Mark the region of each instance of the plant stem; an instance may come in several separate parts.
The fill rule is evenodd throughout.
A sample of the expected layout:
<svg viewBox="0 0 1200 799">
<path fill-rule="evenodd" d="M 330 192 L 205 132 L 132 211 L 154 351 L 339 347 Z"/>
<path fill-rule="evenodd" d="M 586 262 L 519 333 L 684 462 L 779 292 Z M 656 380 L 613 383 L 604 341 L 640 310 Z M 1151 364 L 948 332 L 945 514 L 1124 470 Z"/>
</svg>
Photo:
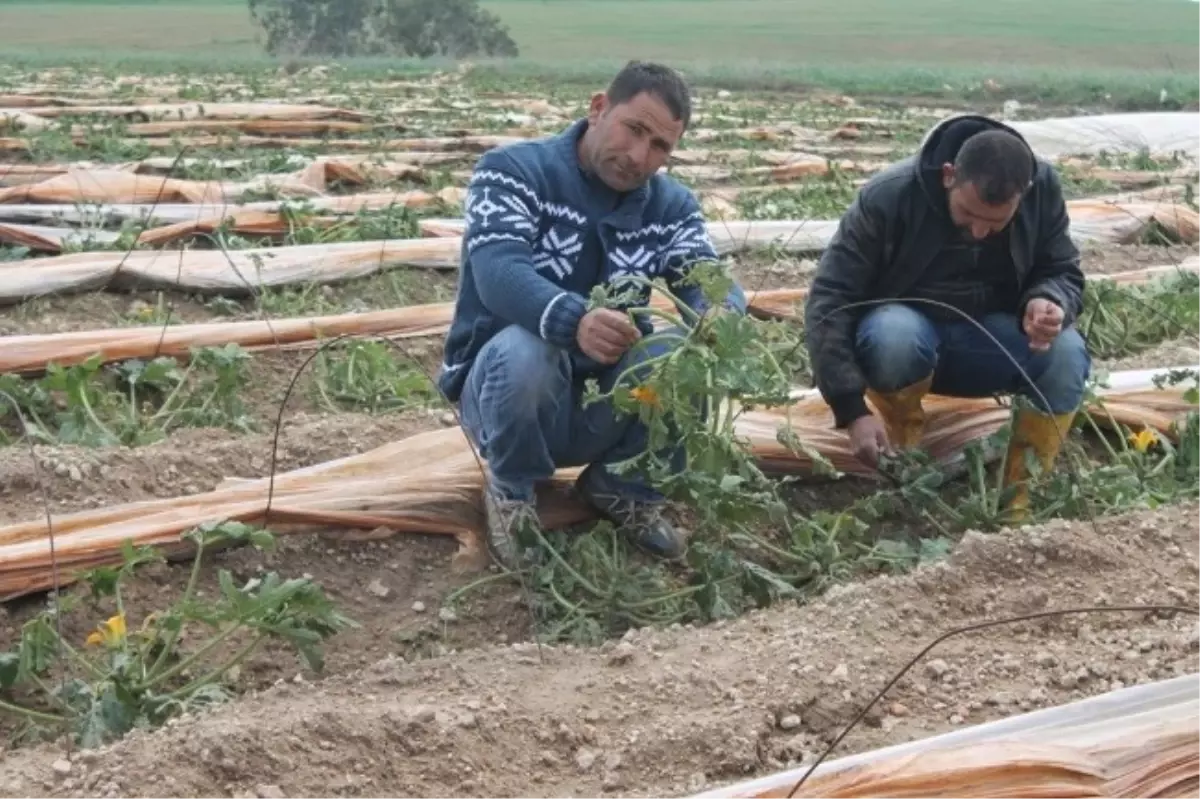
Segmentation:
<svg viewBox="0 0 1200 799">
<path fill-rule="evenodd" d="M 498 573 L 485 576 L 466 585 L 457 589 L 450 594 L 443 600 L 443 604 L 447 605 L 451 604 L 461 596 L 485 585 L 505 579 L 515 578 L 518 572 L 503 571 Z"/>
<path fill-rule="evenodd" d="M 144 688 L 150 688 L 184 671 L 235 632 L 241 628 L 242 624 L 233 624 L 209 640 L 205 645 L 170 669 L 145 681 Z"/>
<path fill-rule="evenodd" d="M 197 549 L 183 596 L 177 606 L 184 607 L 191 599 L 198 579 L 204 548 L 203 539 L 198 539 L 197 544 Z M 172 650 L 182 630 L 183 620 L 181 616 L 178 627 L 170 632 L 169 636 L 158 656 L 146 676 L 146 680 L 151 680 L 155 678 L 159 670 Z"/>
<path fill-rule="evenodd" d="M 62 724 L 66 722 L 66 718 L 52 714 L 49 714 L 23 707 L 0 700 L 0 711 L 5 711 L 24 716 L 41 722 L 56 724 Z"/>
<path fill-rule="evenodd" d="M 217 680 L 227 671 L 240 663 L 251 654 L 267 637 L 267 633 L 261 633 L 253 639 L 231 659 L 221 666 L 217 667 L 201 678 L 168 694 L 170 698 L 176 699 L 194 692 L 200 688 Z"/>
</svg>

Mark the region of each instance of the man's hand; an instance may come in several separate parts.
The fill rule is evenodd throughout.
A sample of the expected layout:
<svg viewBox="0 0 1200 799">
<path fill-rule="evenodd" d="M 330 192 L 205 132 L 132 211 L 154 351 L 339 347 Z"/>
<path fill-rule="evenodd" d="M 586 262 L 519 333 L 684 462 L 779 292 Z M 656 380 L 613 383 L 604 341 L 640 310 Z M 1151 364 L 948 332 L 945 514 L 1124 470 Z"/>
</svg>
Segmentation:
<svg viewBox="0 0 1200 799">
<path fill-rule="evenodd" d="M 884 423 L 875 415 L 869 413 L 850 423 L 848 430 L 852 451 L 856 458 L 865 464 L 874 468 L 878 466 L 880 454 L 893 455 L 894 451 L 888 438 Z"/>
<path fill-rule="evenodd" d="M 580 321 L 576 335 L 576 340 L 583 353 L 599 363 L 609 365 L 616 363 L 635 342 L 641 337 L 641 333 L 626 314 L 611 309 L 599 308 L 587 313 Z"/>
<path fill-rule="evenodd" d="M 1061 331 L 1065 312 L 1058 305 L 1051 301 L 1043 298 L 1034 298 L 1027 303 L 1022 324 L 1023 329 L 1029 339 L 1030 349 L 1036 352 L 1043 352 L 1048 351 L 1053 341 Z"/>
</svg>

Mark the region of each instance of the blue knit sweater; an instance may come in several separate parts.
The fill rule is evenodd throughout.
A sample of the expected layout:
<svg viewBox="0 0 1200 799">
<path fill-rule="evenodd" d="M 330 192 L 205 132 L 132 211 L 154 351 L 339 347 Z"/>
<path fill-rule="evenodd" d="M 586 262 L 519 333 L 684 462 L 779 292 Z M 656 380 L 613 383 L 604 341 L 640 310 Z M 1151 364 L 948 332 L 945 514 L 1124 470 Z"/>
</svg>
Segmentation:
<svg viewBox="0 0 1200 799">
<path fill-rule="evenodd" d="M 665 174 L 656 174 L 645 186 L 621 196 L 582 168 L 575 148 L 588 123 L 582 118 L 557 135 L 495 148 L 480 157 L 467 188 L 460 277 L 453 321 L 447 337 L 439 387 L 450 402 L 457 402 L 472 362 L 483 345 L 506 326 L 516 324 L 571 353 L 575 359 L 583 358 L 575 339 L 578 323 L 587 310 L 587 296 L 594 286 L 628 275 L 663 278 L 685 303 L 702 312 L 705 301 L 698 287 L 678 285 L 692 263 L 716 258 L 698 202 L 688 189 Z M 742 289 L 736 285 L 723 304 L 744 313 L 747 304 Z M 639 301 L 643 306 L 650 298 L 646 288 Z"/>
</svg>

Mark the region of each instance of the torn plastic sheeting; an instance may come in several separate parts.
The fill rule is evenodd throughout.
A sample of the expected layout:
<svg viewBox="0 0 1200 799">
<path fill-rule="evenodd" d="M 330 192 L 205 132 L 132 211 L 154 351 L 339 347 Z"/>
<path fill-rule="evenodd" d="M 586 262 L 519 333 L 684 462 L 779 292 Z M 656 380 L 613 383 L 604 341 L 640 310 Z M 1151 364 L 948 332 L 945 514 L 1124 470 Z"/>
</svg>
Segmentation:
<svg viewBox="0 0 1200 799">
<path fill-rule="evenodd" d="M 350 109 L 317 105 L 262 102 L 198 102 L 194 103 L 149 103 L 129 105 L 89 105 L 69 103 L 40 106 L 21 106 L 26 113 L 48 118 L 67 116 L 104 116 L 152 121 L 164 120 L 228 120 L 251 119 L 276 120 L 336 120 L 363 121 L 371 119 L 371 114 Z"/>
<path fill-rule="evenodd" d="M 1193 752 L 1199 733 L 1194 719 L 1200 711 L 1200 674 L 1187 674 L 1182 677 L 1133 686 L 1073 702 L 967 728 L 841 758 L 821 764 L 796 793 L 797 799 L 863 799 L 885 795 L 918 795 L 924 784 L 926 795 L 942 794 L 952 781 L 968 794 L 995 797 L 1163 797 L 1174 794 L 1200 776 L 1200 766 Z M 692 795 L 687 799 L 783 799 L 811 767 L 802 764 L 796 769 Z M 1086 777 L 1070 787 L 1044 793 L 1067 773 Z M 1013 785 L 1022 769 L 1037 782 Z M 1156 763 L 1156 752 L 1137 752 L 1148 743 L 1164 757 Z M 988 763 L 995 769 L 997 786 L 989 785 Z M 887 782 L 903 777 L 906 781 L 889 792 Z M 1141 767 L 1129 781 L 1130 764 L 1140 761 Z M 1183 741 L 1189 751 L 1170 752 Z M 960 770 L 959 779 L 952 779 L 951 770 Z M 1119 782 L 1127 791 L 1113 791 Z M 925 782 L 918 781 L 925 770 Z"/>
<path fill-rule="evenodd" d="M 1095 155 L 1102 152 L 1132 154 L 1147 150 L 1153 154 L 1166 155 L 1183 152 L 1194 160 L 1200 158 L 1200 112 L 1149 112 L 1066 117 L 1010 122 L 1011 126 L 1022 134 L 1037 153 L 1046 158 L 1057 158 L 1075 155 Z"/>
<path fill-rule="evenodd" d="M 0 373 L 42 372 L 51 361 L 63 366 L 74 365 L 98 354 L 107 362 L 127 359 L 185 355 L 191 347 L 236 345 L 249 349 L 313 347 L 319 339 L 347 334 L 383 336 L 394 339 L 445 334 L 451 320 L 453 303 L 438 303 L 359 313 L 264 320 L 127 327 L 46 334 L 10 335 L 0 350 Z M 808 292 L 805 288 L 747 291 L 749 311 L 760 318 L 795 319 L 802 313 L 800 306 Z M 1131 286 L 1182 269 L 1200 270 L 1200 257 L 1181 267 L 1158 267 L 1103 276 L 1104 280 Z M 666 308 L 666 300 L 656 292 L 651 303 Z"/>
<path fill-rule="evenodd" d="M 344 335 L 377 336 L 399 339 L 446 334 L 453 315 L 453 303 L 434 303 L 375 311 L 311 317 L 111 328 L 96 330 L 7 336 L 0 351 L 0 373 L 41 373 L 52 362 L 62 366 L 74 365 L 98 355 L 107 363 L 130 359 L 185 355 L 193 348 L 235 344 L 246 349 L 290 349 L 315 346 L 322 340 Z M 781 317 L 789 315 L 789 309 L 806 294 L 805 290 L 782 289 L 747 293 L 751 312 L 761 316 Z M 666 300 L 656 293 L 652 304 L 666 308 Z"/>
<path fill-rule="evenodd" d="M 380 210 L 393 206 L 422 207 L 438 201 L 438 195 L 419 190 L 374 192 L 327 197 L 307 197 L 297 200 L 267 200 L 242 203 L 129 203 L 88 205 L 64 203 L 0 205 L 0 220 L 21 223 L 56 222 L 84 225 L 118 225 L 128 221 L 143 224 L 149 217 L 154 225 L 166 226 L 183 223 L 200 223 L 215 217 L 228 218 L 242 212 L 276 212 L 286 206 L 332 214 L 351 215 L 366 210 Z"/>
<path fill-rule="evenodd" d="M 135 171 L 144 174 L 158 173 L 195 166 L 202 166 L 209 169 L 236 170 L 256 163 L 255 159 L 239 158 L 224 158 L 212 159 L 200 157 L 177 158 L 161 156 L 153 156 L 135 162 Z M 320 156 L 308 156 L 297 154 L 287 154 L 283 161 L 297 169 L 301 169 L 319 161 L 345 162 L 352 165 L 375 164 L 378 160 L 377 156 L 366 154 L 340 154 L 331 153 Z M 456 163 L 470 157 L 470 154 L 450 151 L 433 152 L 405 151 L 400 159 L 403 163 L 415 166 L 426 166 Z"/>
<path fill-rule="evenodd" d="M 1184 243 L 1196 243 L 1200 238 L 1200 218 L 1196 211 L 1181 203 L 1155 203 L 1151 202 L 1119 203 L 1090 200 L 1067 201 L 1071 236 L 1076 242 L 1129 243 L 1134 241 L 1152 224 L 1159 225 Z M 718 254 L 728 254 L 750 248 L 774 246 L 797 252 L 817 252 L 825 249 L 839 226 L 839 220 L 710 220 L 706 226 Z M 420 225 L 440 236 L 460 235 L 465 228 L 465 220 L 458 218 L 421 219 Z"/>
<path fill-rule="evenodd" d="M 350 134 L 404 130 L 396 125 L 376 125 L 371 123 L 331 119 L 247 119 L 164 120 L 129 124 L 121 131 L 127 136 L 169 136 L 177 133 L 218 132 L 242 133 L 260 136 L 327 136 L 331 134 Z M 76 125 L 71 133 L 85 133 L 87 128 Z"/>
<path fill-rule="evenodd" d="M 35 225 L 0 223 L 0 243 L 26 247 L 34 251 L 58 254 L 69 244 L 83 245 L 89 243 L 111 245 L 120 238 L 120 234 L 111 231 Z"/>
<path fill-rule="evenodd" d="M 109 288 L 170 289 L 235 296 L 249 294 L 263 287 L 309 283 L 336 283 L 400 267 L 457 269 L 459 261 L 459 240 L 418 238 L 250 249 L 226 252 L 222 250 L 90 252 L 0 263 L 0 303 L 17 303 L 33 297 Z"/>
<path fill-rule="evenodd" d="M 452 428 L 423 433 L 359 454 L 276 475 L 273 484 L 267 478 L 226 480 L 213 491 L 168 499 L 151 500 L 51 517 L 55 556 L 62 585 L 77 579 L 77 571 L 120 561 L 123 542 L 183 550 L 179 535 L 201 523 L 228 519 L 265 525 L 284 534 L 332 529 L 385 527 L 397 533 L 454 535 L 459 543 L 456 564 L 480 569 L 487 561 L 482 540 L 481 492 L 485 477 L 461 428 Z M 777 438 L 780 425 L 788 424 L 792 433 L 846 475 L 879 476 L 852 456 L 846 432 L 834 429 L 831 412 L 820 398 L 811 398 L 780 409 L 747 411 L 736 420 L 735 432 L 767 471 L 801 476 L 816 474 L 812 458 L 784 447 Z M 991 435 L 1005 424 L 1011 413 L 990 399 L 962 400 L 934 396 L 926 401 L 927 425 L 922 444 L 939 464 L 951 461 L 969 442 Z M 0 527 L 0 599 L 9 599 L 53 586 L 50 542 L 44 517 L 29 522 Z M 1176 420 L 1196 407 L 1177 389 L 1155 390 L 1144 386 L 1131 391 L 1106 394 L 1098 424 L 1113 420 L 1126 425 L 1149 425 L 1169 439 Z M 548 528 L 590 519 L 590 512 L 565 490 L 580 470 L 564 468 L 539 495 L 539 510 Z"/>
<path fill-rule="evenodd" d="M 160 247 L 197 235 L 211 233 L 221 226 L 242 236 L 278 237 L 292 231 L 296 224 L 295 216 L 280 210 L 249 210 L 242 207 L 231 207 L 228 211 L 208 215 L 162 227 L 148 227 L 139 234 L 137 241 L 140 245 Z M 452 202 L 457 188 L 447 187 L 435 194 L 417 191 L 370 195 L 352 195 L 319 199 L 302 205 L 291 204 L 292 209 L 321 213 L 306 217 L 305 221 L 309 224 L 326 227 L 345 221 L 346 217 L 365 211 L 380 210 L 396 207 L 420 208 L 439 202 Z"/>
<path fill-rule="evenodd" d="M 270 190 L 294 197 L 313 197 L 321 195 L 321 190 L 292 175 L 267 175 L 243 182 L 213 181 L 197 181 L 138 174 L 129 171 L 106 169 L 77 169 L 37 182 L 0 189 L 0 204 L 59 203 L 89 202 L 94 203 L 218 203 L 236 200 L 248 192 Z"/>
</svg>

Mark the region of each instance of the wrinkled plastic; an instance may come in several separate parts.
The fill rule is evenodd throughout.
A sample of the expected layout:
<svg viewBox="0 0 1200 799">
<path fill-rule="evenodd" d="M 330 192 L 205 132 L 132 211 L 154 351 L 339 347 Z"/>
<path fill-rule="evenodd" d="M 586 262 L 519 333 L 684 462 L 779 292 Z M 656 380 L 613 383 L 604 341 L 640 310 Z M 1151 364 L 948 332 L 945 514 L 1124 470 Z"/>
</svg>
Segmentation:
<svg viewBox="0 0 1200 799">
<path fill-rule="evenodd" d="M 150 500 L 54 516 L 54 559 L 52 560 L 46 518 L 0 527 L 0 601 L 54 586 L 53 562 L 58 562 L 60 583 L 70 582 L 80 570 L 120 561 L 123 542 L 180 550 L 180 534 L 202 523 L 227 519 L 267 525 L 276 532 L 386 528 L 394 532 L 454 535 L 460 543 L 456 561 L 478 567 L 485 563 L 480 510 L 485 465 L 476 460 L 467 438 L 459 427 L 423 433 L 356 455 L 277 475 L 272 485 L 267 479 L 228 479 L 212 491 L 168 499 Z M 767 472 L 804 476 L 816 473 L 812 456 L 784 445 L 777 434 L 783 425 L 811 451 L 815 451 L 840 472 L 879 480 L 879 474 L 853 457 L 845 431 L 835 429 L 829 409 L 819 397 L 811 397 L 781 409 L 746 411 L 736 421 L 735 433 Z M 926 399 L 927 425 L 922 445 L 940 464 L 952 461 L 968 443 L 992 435 L 1008 421 L 1011 412 L 990 398 L 968 400 L 934 396 Z M 1096 415 L 1097 424 L 1145 425 L 1170 438 L 1175 420 L 1194 408 L 1179 389 L 1154 390 L 1148 383 L 1123 392 L 1109 392 L 1104 399 L 1105 413 Z M 564 489 L 574 481 L 579 469 L 562 469 L 556 474 L 551 487 L 539 496 L 539 512 L 548 528 L 588 520 L 591 513 Z"/>
<path fill-rule="evenodd" d="M 1154 155 L 1170 155 L 1180 151 L 1194 160 L 1200 159 L 1200 114 L 1193 112 L 1150 112 L 1066 117 L 1008 123 L 1023 135 L 1037 154 L 1051 159 L 1077 155 L 1096 155 L 1102 152 L 1117 154 L 1135 154 L 1145 150 Z"/>
<path fill-rule="evenodd" d="M 1050 744 L 1066 752 L 1095 753 L 1122 751 L 1124 745 L 1149 739 L 1165 730 L 1177 730 L 1194 735 L 1200 724 L 1200 683 L 1195 673 L 1167 680 L 1125 688 L 1065 705 L 1036 711 L 928 738 L 861 753 L 825 762 L 813 772 L 810 782 L 858 767 L 881 764 L 918 754 L 958 748 L 965 758 L 971 750 L 966 747 L 994 747 L 1011 743 Z M 810 766 L 799 767 L 757 779 L 726 786 L 697 795 L 695 799 L 784 795 L 806 774 Z M 807 782 L 796 795 L 809 795 Z"/>
</svg>

